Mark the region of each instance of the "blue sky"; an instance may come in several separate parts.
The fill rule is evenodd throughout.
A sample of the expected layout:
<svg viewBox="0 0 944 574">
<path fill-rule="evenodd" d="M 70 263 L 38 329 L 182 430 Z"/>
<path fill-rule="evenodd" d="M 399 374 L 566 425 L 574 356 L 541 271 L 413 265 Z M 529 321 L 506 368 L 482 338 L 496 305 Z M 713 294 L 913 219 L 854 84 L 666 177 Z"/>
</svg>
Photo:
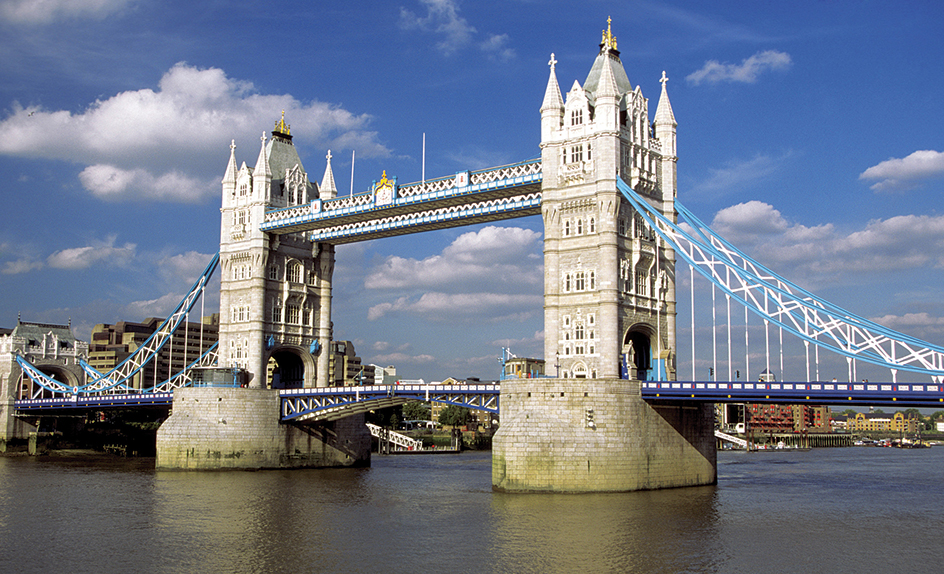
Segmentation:
<svg viewBox="0 0 944 574">
<path fill-rule="evenodd" d="M 283 109 L 310 178 L 320 182 L 329 148 L 340 194 L 351 192 L 351 151 L 356 153 L 352 189 L 363 192 L 384 170 L 403 184 L 421 179 L 424 132 L 427 178 L 539 156 L 539 112 L 553 51 L 562 89 L 585 80 L 609 16 L 629 79 L 642 87 L 654 114 L 663 69 L 678 124 L 679 200 L 737 245 L 791 280 L 862 316 L 938 344 L 944 343 L 944 109 L 943 8 L 938 2 L 580 2 L 513 1 L 498 4 L 452 0 L 388 2 L 191 2 L 131 0 L 0 0 L 0 179 L 5 207 L 0 215 L 0 326 L 13 327 L 19 312 L 25 321 L 72 322 L 78 336 L 87 338 L 93 324 L 165 315 L 218 248 L 220 182 L 234 138 L 238 161 L 254 165 L 261 132 L 270 130 Z M 518 356 L 543 354 L 542 220 L 533 218 L 339 247 L 334 297 L 335 338 L 352 340 L 365 362 L 396 365 L 403 378 L 497 377 L 500 348 L 509 345 Z M 680 372 L 691 373 L 690 345 L 680 340 Z M 690 338 L 687 315 L 679 317 L 680 339 Z"/>
</svg>

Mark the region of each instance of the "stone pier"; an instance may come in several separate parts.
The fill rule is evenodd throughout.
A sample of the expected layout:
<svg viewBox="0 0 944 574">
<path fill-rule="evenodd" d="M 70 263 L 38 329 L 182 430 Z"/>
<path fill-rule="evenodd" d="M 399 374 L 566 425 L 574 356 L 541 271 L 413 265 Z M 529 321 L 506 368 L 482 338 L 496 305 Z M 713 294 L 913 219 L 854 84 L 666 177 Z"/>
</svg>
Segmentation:
<svg viewBox="0 0 944 574">
<path fill-rule="evenodd" d="M 361 414 L 336 421 L 306 426 L 279 423 L 279 396 L 277 390 L 246 388 L 183 388 L 175 390 L 172 414 L 161 426 L 157 434 L 156 468 L 181 470 L 256 469 L 369 466 L 371 437 Z"/>
<path fill-rule="evenodd" d="M 496 490 L 515 492 L 617 492 L 715 484 L 717 478 L 713 404 L 659 406 L 648 404 L 640 398 L 640 382 L 620 379 L 519 379 L 502 381 L 501 398 L 502 424 L 493 441 L 492 483 Z"/>
</svg>

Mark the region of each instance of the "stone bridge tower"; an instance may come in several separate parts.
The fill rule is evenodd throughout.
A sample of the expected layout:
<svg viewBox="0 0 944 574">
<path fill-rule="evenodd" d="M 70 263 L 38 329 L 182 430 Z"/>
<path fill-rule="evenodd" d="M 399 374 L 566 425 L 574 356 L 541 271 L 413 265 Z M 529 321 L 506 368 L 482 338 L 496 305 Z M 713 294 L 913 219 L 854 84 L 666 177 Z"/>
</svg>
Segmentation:
<svg viewBox="0 0 944 574">
<path fill-rule="evenodd" d="M 675 221 L 674 200 L 676 193 L 676 124 L 663 79 L 662 91 L 654 123 L 650 124 L 647 101 L 638 85 L 633 88 L 621 62 L 616 41 L 608 26 L 584 86 L 575 81 L 564 102 L 557 82 L 554 56 L 541 110 L 541 139 L 543 174 L 542 210 L 545 230 L 545 359 L 556 364 L 560 378 L 604 378 L 675 379 L 675 253 L 662 243 L 615 187 L 619 177 L 663 214 Z"/>
<path fill-rule="evenodd" d="M 271 386 L 282 388 L 325 386 L 328 378 L 330 340 L 332 335 L 331 312 L 331 290 L 334 261 L 334 246 L 310 242 L 303 234 L 271 235 L 260 230 L 266 210 L 306 204 L 318 197 L 331 198 L 337 195 L 329 159 L 322 187 L 310 181 L 293 144 L 289 126 L 284 122 L 284 113 L 268 140 L 263 133 L 261 147 L 254 169 L 244 163 L 237 168 L 234 143 L 222 182 L 220 254 L 221 289 L 220 294 L 220 367 L 239 369 L 249 386 L 260 388 Z"/>
<path fill-rule="evenodd" d="M 555 362 L 549 378 L 505 379 L 501 387 L 501 427 L 493 441 L 492 482 L 495 489 L 510 491 L 625 491 L 712 484 L 717 478 L 713 404 L 652 404 L 641 399 L 640 379 L 675 379 L 675 255 L 645 224 L 616 187 L 619 177 L 661 213 L 675 221 L 676 169 L 676 124 L 663 79 L 661 96 L 652 125 L 649 120 L 648 104 L 639 87 L 632 87 L 618 55 L 616 40 L 608 25 L 584 86 L 575 82 L 564 101 L 557 81 L 554 56 L 541 110 L 542 205 L 545 233 L 545 360 Z"/>
</svg>

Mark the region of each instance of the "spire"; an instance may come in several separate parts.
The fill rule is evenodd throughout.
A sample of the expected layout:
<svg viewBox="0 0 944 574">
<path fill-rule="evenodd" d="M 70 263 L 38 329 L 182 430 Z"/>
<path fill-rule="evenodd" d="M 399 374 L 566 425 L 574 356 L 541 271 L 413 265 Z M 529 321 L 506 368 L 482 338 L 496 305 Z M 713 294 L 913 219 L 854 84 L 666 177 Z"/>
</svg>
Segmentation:
<svg viewBox="0 0 944 574">
<path fill-rule="evenodd" d="M 613 70 L 612 66 L 607 63 L 602 66 L 600 76 L 595 94 L 598 99 L 607 96 L 618 98 L 620 95 L 620 91 Z"/>
<path fill-rule="evenodd" d="M 281 117 L 280 121 L 276 122 L 275 125 L 274 131 L 286 136 L 290 136 L 290 126 L 284 122 L 285 117 L 285 113 L 284 108 L 281 113 Z"/>
<path fill-rule="evenodd" d="M 264 131 L 261 137 L 261 146 L 260 153 L 253 171 L 254 177 L 271 177 L 271 171 L 270 171 L 268 159 L 266 151 L 266 136 Z"/>
<path fill-rule="evenodd" d="M 664 70 L 660 81 L 662 85 L 661 93 L 655 116 L 654 124 L 669 124 L 673 126 L 677 126 L 677 124 L 667 92 L 666 85 L 668 79 Z"/>
<path fill-rule="evenodd" d="M 326 157 L 327 161 L 327 165 L 319 190 L 323 199 L 333 198 L 337 196 L 337 190 L 331 164 L 332 155 L 329 149 Z"/>
<path fill-rule="evenodd" d="M 556 77 L 556 73 L 555 69 L 557 62 L 552 52 L 550 61 L 548 63 L 550 67 L 550 74 L 542 106 L 540 111 L 543 112 L 546 110 L 563 110 L 564 105 L 559 85 Z"/>
<path fill-rule="evenodd" d="M 224 177 L 222 181 L 223 184 L 231 184 L 235 187 L 236 181 L 236 177 L 237 171 L 235 153 L 235 141 L 231 140 L 231 154 L 225 170 Z"/>
<path fill-rule="evenodd" d="M 600 48 L 601 48 L 601 52 L 605 50 L 610 50 L 617 51 L 617 40 L 611 31 L 611 19 L 609 16 L 607 20 L 608 25 L 606 30 L 602 32 L 602 38 Z"/>
</svg>

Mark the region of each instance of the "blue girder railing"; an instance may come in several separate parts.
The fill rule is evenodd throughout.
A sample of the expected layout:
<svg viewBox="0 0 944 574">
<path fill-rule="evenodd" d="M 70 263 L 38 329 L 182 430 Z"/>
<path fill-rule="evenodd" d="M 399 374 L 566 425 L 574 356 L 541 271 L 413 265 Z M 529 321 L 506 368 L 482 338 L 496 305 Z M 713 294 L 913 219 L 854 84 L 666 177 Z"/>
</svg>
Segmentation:
<svg viewBox="0 0 944 574">
<path fill-rule="evenodd" d="M 18 413 L 40 413 L 44 411 L 61 410 L 90 409 L 129 407 L 162 407 L 169 408 L 173 401 L 173 392 L 153 393 L 104 394 L 96 395 L 74 395 L 66 397 L 16 400 L 13 405 Z"/>
<path fill-rule="evenodd" d="M 644 400 L 658 400 L 739 403 L 821 404 L 859 406 L 941 407 L 944 403 L 944 386 L 935 384 L 859 383 L 819 382 L 765 382 L 761 383 L 719 382 L 646 381 L 642 383 L 641 394 Z"/>
<path fill-rule="evenodd" d="M 308 204 L 269 211 L 260 227 L 262 231 L 275 234 L 307 232 L 312 241 L 339 244 L 540 214 L 541 207 L 542 166 L 540 158 L 483 170 L 461 172 L 456 175 L 400 186 L 391 181 L 386 194 L 374 190 L 354 195 L 323 200 L 317 199 Z"/>
<path fill-rule="evenodd" d="M 336 420 L 354 414 L 399 405 L 409 401 L 434 401 L 498 414 L 499 408 L 500 384 L 464 385 L 395 384 L 385 385 L 288 389 L 280 391 L 280 419 L 285 422 L 320 421 Z"/>
</svg>

